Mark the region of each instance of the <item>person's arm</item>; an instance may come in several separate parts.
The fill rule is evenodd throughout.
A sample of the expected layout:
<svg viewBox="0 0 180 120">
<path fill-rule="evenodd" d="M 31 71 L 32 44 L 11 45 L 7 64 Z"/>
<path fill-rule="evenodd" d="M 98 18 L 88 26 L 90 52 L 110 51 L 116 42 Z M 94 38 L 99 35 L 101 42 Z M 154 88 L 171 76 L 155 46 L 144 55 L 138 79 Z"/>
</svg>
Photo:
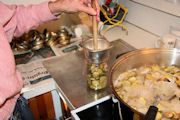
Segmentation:
<svg viewBox="0 0 180 120">
<path fill-rule="evenodd" d="M 97 0 L 95 0 L 96 10 L 96 12 L 91 6 L 91 0 L 57 0 L 53 2 L 51 2 L 49 3 L 49 7 L 51 12 L 54 14 L 62 13 L 63 12 L 68 13 L 83 12 L 84 12 L 90 15 L 97 15 L 97 19 L 99 22 L 100 18 L 99 20 L 99 14 L 100 10 L 99 5 Z"/>
<path fill-rule="evenodd" d="M 96 1 L 96 5 L 97 11 L 96 11 L 90 6 L 91 0 L 57 0 L 53 2 L 52 1 L 43 3 L 39 5 L 31 5 L 27 7 L 22 6 L 18 6 L 16 11 L 17 21 L 17 28 L 15 32 L 15 34 L 16 36 L 28 31 L 29 30 L 34 28 L 46 22 L 56 18 L 56 17 L 54 16 L 59 15 L 64 12 L 65 13 L 69 13 L 84 12 L 88 13 L 90 15 L 96 15 L 97 13 L 97 19 L 99 22 L 99 13 L 100 9 L 97 0 Z"/>
<path fill-rule="evenodd" d="M 20 5 L 22 6 L 10 5 L 4 5 L 4 4 L 0 2 L 0 14 L 1 12 L 0 19 L 0 42 L 3 44 L 0 44 L 0 67 L 1 65 L 0 72 L 1 77 L 0 82 L 1 82 L 0 87 L 0 118 L 3 113 L 1 112 L 5 112 L 9 103 L 7 101 L 12 98 L 20 92 L 23 83 L 21 77 L 16 68 L 16 67 L 13 54 L 9 44 L 13 35 L 20 35 L 37 26 L 44 23 L 45 22 L 56 18 L 51 12 L 49 9 L 48 2 L 43 3 L 38 5 L 31 5 L 27 7 Z"/>
<path fill-rule="evenodd" d="M 26 7 L 22 5 L 18 6 L 17 5 L 16 12 L 14 18 L 15 18 L 17 25 L 16 23 L 16 27 L 15 31 L 14 36 L 18 36 L 24 33 L 24 32 L 28 32 L 31 29 L 33 29 L 40 25 L 44 24 L 45 22 L 58 18 L 54 16 L 51 12 L 49 8 L 49 6 L 48 2 L 46 2 L 36 5 L 30 5 Z"/>
</svg>

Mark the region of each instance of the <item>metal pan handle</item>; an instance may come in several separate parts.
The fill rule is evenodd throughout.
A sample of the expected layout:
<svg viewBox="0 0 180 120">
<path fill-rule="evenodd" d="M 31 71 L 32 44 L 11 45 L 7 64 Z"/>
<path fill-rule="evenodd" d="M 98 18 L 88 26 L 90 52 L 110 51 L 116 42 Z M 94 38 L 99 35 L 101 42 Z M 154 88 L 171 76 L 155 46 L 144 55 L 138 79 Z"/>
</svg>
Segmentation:
<svg viewBox="0 0 180 120">
<path fill-rule="evenodd" d="M 155 120 L 157 112 L 158 112 L 158 108 L 154 106 L 150 106 L 144 118 L 144 120 Z"/>
</svg>

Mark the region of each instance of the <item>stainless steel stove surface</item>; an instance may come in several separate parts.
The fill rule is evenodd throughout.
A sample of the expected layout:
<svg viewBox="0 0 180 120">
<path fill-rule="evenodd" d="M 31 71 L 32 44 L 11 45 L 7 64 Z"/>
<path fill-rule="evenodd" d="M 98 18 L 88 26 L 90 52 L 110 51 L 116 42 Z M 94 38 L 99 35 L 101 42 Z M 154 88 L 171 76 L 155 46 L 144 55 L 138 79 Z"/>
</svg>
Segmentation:
<svg viewBox="0 0 180 120">
<path fill-rule="evenodd" d="M 54 79 L 57 84 L 58 89 L 57 90 L 66 102 L 69 108 L 72 110 L 83 106 L 98 100 L 104 97 L 109 96 L 112 94 L 111 90 L 108 83 L 107 87 L 104 89 L 99 91 L 95 91 L 88 88 L 86 77 L 84 72 L 85 66 L 85 61 L 83 51 L 75 51 L 77 52 L 72 52 L 67 54 L 67 55 L 60 57 L 62 56 L 55 57 L 55 58 L 44 61 L 44 65 L 50 73 Z M 110 52 L 110 56 L 109 65 L 111 66 L 113 62 L 118 54 L 126 53 L 126 52 L 134 50 L 135 48 L 131 46 L 122 40 L 119 39 L 112 42 L 113 47 Z"/>
</svg>

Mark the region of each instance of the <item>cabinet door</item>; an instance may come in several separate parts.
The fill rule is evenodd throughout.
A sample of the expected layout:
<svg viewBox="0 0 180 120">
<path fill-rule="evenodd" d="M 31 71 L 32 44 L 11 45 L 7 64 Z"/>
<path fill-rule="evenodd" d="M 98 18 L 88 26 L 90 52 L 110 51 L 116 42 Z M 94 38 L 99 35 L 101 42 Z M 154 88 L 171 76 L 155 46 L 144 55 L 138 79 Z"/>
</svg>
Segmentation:
<svg viewBox="0 0 180 120">
<path fill-rule="evenodd" d="M 32 112 L 35 119 L 36 120 L 48 120 L 55 119 L 55 113 L 54 109 L 52 96 L 51 92 L 47 92 L 49 93 L 46 93 L 42 95 L 32 98 L 28 100 L 29 106 Z"/>
</svg>

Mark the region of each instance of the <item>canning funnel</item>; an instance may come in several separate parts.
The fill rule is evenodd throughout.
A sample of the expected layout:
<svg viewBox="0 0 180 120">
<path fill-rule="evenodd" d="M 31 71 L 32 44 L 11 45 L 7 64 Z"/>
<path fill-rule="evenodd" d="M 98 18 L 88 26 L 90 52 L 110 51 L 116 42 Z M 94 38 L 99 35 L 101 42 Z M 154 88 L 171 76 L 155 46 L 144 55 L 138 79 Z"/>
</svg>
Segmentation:
<svg viewBox="0 0 180 120">
<path fill-rule="evenodd" d="M 97 38 L 98 44 L 96 51 L 94 48 L 93 39 L 94 38 L 91 38 L 82 42 L 82 45 L 84 50 L 85 58 L 90 60 L 95 63 L 99 63 L 107 59 L 108 59 L 109 55 L 109 51 L 112 47 L 111 43 L 108 41 L 103 37 L 99 37 Z"/>
</svg>

